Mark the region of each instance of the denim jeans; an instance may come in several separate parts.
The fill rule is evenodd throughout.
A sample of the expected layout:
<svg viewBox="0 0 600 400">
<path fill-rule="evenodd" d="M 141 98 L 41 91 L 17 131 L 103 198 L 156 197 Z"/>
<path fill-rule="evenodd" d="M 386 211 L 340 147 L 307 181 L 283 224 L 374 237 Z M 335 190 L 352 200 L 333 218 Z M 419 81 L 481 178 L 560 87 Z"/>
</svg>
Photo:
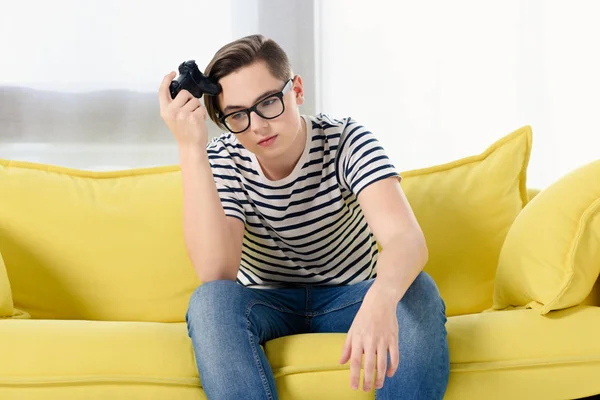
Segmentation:
<svg viewBox="0 0 600 400">
<path fill-rule="evenodd" d="M 366 293 L 375 279 L 348 286 L 314 286 L 268 289 L 250 289 L 232 281 L 222 280 L 205 283 L 198 287 L 191 297 L 186 317 L 189 335 L 192 341 L 197 365 L 205 393 L 209 400 L 254 399 L 279 399 L 271 367 L 260 345 L 272 339 L 293 334 L 328 332 L 347 333 Z M 384 386 L 375 392 L 376 400 L 409 399 L 442 399 L 446 390 L 449 374 L 449 358 L 445 324 L 445 305 L 432 278 L 422 271 L 398 304 L 396 313 L 399 327 L 399 366 L 393 377 L 385 377 Z M 333 362 L 337 363 L 341 354 L 341 347 L 340 354 Z M 352 389 L 348 378 L 348 391 Z M 357 390 L 362 390 L 362 382 Z"/>
</svg>

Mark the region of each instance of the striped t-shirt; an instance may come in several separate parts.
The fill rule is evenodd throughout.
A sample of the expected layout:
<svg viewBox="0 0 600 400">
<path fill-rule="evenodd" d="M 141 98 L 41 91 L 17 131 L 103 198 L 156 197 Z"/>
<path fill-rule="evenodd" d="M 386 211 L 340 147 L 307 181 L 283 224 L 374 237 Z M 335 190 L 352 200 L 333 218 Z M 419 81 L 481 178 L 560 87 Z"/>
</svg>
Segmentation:
<svg viewBox="0 0 600 400">
<path fill-rule="evenodd" d="M 272 181 L 265 177 L 255 155 L 243 147 L 232 133 L 224 133 L 211 141 L 207 147 L 210 165 L 223 208 L 227 216 L 238 218 L 245 224 L 241 263 L 236 281 L 245 286 L 262 288 L 269 287 L 315 285 L 349 285 L 375 277 L 378 252 L 377 244 L 357 201 L 358 194 L 371 183 L 390 177 L 400 177 L 375 136 L 351 118 L 334 119 L 322 113 L 316 116 L 304 116 L 307 130 L 305 149 L 291 174 L 279 181 Z"/>
</svg>

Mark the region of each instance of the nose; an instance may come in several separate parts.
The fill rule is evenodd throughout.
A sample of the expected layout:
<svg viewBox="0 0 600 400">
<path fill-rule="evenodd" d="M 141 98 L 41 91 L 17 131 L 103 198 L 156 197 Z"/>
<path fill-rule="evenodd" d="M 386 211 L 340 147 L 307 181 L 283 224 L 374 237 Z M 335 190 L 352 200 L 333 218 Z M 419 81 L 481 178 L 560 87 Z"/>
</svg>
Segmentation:
<svg viewBox="0 0 600 400">
<path fill-rule="evenodd" d="M 268 125 L 268 121 L 259 116 L 256 112 L 252 111 L 251 113 L 250 111 L 250 127 L 251 131 L 258 134 L 259 133 Z"/>
</svg>

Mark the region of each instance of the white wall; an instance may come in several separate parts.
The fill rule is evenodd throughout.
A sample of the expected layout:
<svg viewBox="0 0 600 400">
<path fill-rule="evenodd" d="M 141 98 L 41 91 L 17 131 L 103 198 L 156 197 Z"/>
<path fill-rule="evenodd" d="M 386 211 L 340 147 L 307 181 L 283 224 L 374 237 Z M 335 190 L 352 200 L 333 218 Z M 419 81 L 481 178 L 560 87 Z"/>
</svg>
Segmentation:
<svg viewBox="0 0 600 400">
<path fill-rule="evenodd" d="M 330 0 L 318 2 L 320 50 L 319 59 L 320 100 L 321 110 L 340 117 L 350 115 L 367 126 L 379 137 L 400 170 L 424 167 L 479 153 L 500 137 L 526 124 L 533 127 L 534 141 L 528 181 L 530 186 L 544 187 L 573 168 L 600 157 L 600 121 L 596 116 L 600 107 L 600 56 L 598 50 L 600 3 L 592 0 L 571 2 L 533 0 L 486 2 L 477 0 L 369 1 Z"/>
</svg>

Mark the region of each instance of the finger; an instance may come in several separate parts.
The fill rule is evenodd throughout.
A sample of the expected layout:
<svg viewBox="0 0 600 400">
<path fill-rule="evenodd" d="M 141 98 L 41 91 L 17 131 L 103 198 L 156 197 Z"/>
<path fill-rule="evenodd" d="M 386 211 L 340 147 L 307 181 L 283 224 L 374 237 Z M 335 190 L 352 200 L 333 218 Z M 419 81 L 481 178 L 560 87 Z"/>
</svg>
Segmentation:
<svg viewBox="0 0 600 400">
<path fill-rule="evenodd" d="M 378 389 L 382 388 L 383 386 L 387 364 L 387 355 L 388 353 L 386 344 L 381 344 L 377 350 L 377 375 L 375 383 L 375 388 Z"/>
<path fill-rule="evenodd" d="M 164 108 L 170 104 L 172 100 L 169 88 L 171 82 L 176 74 L 174 71 L 172 71 L 164 77 L 159 88 L 159 98 L 160 108 Z"/>
<path fill-rule="evenodd" d="M 390 343 L 389 347 L 390 359 L 390 363 L 388 367 L 387 375 L 388 377 L 392 377 L 394 375 L 398 368 L 399 364 L 399 355 L 398 340 L 396 339 Z"/>
<path fill-rule="evenodd" d="M 200 103 L 200 106 L 193 111 L 193 115 L 194 114 L 200 115 L 202 119 L 206 121 L 207 113 L 205 107 L 203 107 Z"/>
<path fill-rule="evenodd" d="M 344 364 L 350 359 L 351 353 L 351 345 L 352 341 L 351 336 L 349 333 L 346 338 L 346 340 L 343 347 L 341 359 L 339 361 L 340 364 Z"/>
<path fill-rule="evenodd" d="M 371 390 L 372 386 L 375 369 L 376 361 L 376 349 L 370 346 L 366 348 L 365 347 L 364 362 L 363 391 L 367 392 Z"/>
<path fill-rule="evenodd" d="M 199 99 L 195 98 L 191 98 L 182 108 L 182 110 L 187 112 L 191 113 L 201 106 Z"/>
<path fill-rule="evenodd" d="M 171 104 L 171 107 L 178 108 L 180 108 L 184 106 L 189 100 L 194 98 L 194 96 L 188 91 L 184 89 L 179 91 L 179 92 L 173 100 Z"/>
<path fill-rule="evenodd" d="M 361 342 L 358 340 L 353 340 L 352 348 L 352 352 L 350 362 L 350 382 L 352 389 L 358 389 L 360 380 L 360 375 L 362 363 L 363 350 Z"/>
</svg>

